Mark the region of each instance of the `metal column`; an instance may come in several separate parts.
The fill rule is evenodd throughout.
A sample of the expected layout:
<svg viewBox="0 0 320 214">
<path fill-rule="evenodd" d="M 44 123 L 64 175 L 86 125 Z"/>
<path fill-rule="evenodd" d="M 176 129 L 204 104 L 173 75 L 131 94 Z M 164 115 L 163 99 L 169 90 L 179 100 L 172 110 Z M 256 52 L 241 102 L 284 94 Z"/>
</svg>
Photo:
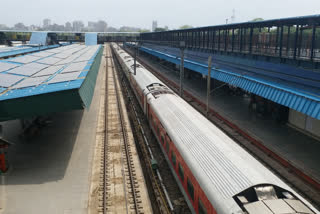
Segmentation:
<svg viewBox="0 0 320 214">
<path fill-rule="evenodd" d="M 181 59 L 180 68 L 180 89 L 179 91 L 180 97 L 183 97 L 183 88 L 184 72 L 184 56 L 185 42 L 183 41 L 181 41 L 180 44 Z"/>
<path fill-rule="evenodd" d="M 287 43 L 286 52 L 287 58 L 289 54 L 290 38 L 290 32 L 291 26 L 288 26 L 287 39 Z"/>
<path fill-rule="evenodd" d="M 283 41 L 283 24 L 280 29 L 280 40 L 279 44 L 280 42 L 279 47 L 279 56 L 281 59 L 282 55 Z"/>
<path fill-rule="evenodd" d="M 137 51 L 137 44 L 135 45 L 134 54 L 134 75 L 136 75 L 136 65 Z"/>
<path fill-rule="evenodd" d="M 316 30 L 316 24 L 313 24 L 312 37 L 311 48 L 310 52 L 311 50 L 310 56 L 310 60 L 313 61 L 314 55 L 315 38 Z"/>
<path fill-rule="evenodd" d="M 206 111 L 206 115 L 208 118 L 209 110 L 210 97 L 211 85 L 211 74 L 212 60 L 212 56 L 209 56 L 208 61 L 208 69 L 207 84 L 207 102 Z"/>
<path fill-rule="evenodd" d="M 253 39 L 253 27 L 250 27 L 250 36 L 249 40 L 250 38 L 249 45 L 249 53 L 251 54 L 252 53 Z"/>
<path fill-rule="evenodd" d="M 293 58 L 296 59 L 297 53 L 298 40 L 299 34 L 299 25 L 296 25 L 295 41 L 294 46 L 294 53 Z"/>
</svg>

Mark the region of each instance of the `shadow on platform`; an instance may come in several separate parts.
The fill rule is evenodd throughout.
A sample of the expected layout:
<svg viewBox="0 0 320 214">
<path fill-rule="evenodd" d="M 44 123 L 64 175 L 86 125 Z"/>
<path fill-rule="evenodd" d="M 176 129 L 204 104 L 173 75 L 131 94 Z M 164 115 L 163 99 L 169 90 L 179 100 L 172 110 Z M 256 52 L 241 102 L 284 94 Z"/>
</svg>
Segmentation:
<svg viewBox="0 0 320 214">
<path fill-rule="evenodd" d="M 40 184 L 48 182 L 57 181 L 63 179 L 67 170 L 74 145 L 77 139 L 79 129 L 84 112 L 83 110 L 74 111 L 54 114 L 51 117 L 52 123 L 41 129 L 39 133 L 32 138 L 27 140 L 19 137 L 22 131 L 21 124 L 19 120 L 5 122 L 3 123 L 4 134 L 4 138 L 9 140 L 16 145 L 10 147 L 9 152 L 9 171 L 4 175 L 6 178 L 6 185 Z"/>
</svg>

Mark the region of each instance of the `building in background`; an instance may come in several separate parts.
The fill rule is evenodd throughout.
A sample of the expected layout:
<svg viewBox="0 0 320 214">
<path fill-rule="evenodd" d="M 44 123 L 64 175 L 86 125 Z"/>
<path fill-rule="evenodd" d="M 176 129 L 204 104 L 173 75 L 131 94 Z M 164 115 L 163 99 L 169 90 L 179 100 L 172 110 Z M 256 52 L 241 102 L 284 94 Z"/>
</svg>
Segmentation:
<svg viewBox="0 0 320 214">
<path fill-rule="evenodd" d="M 152 32 L 155 32 L 155 29 L 157 29 L 158 25 L 157 21 L 153 21 L 152 24 Z"/>
<path fill-rule="evenodd" d="M 66 22 L 65 25 L 65 31 L 72 31 L 72 24 L 70 22 Z"/>
<path fill-rule="evenodd" d="M 43 22 L 43 28 L 45 29 L 49 28 L 49 27 L 51 24 L 51 20 L 47 18 L 48 19 L 44 19 Z"/>
<path fill-rule="evenodd" d="M 28 28 L 29 31 L 37 31 L 41 29 L 41 27 L 34 25 L 30 25 Z"/>
<path fill-rule="evenodd" d="M 80 32 L 81 32 L 81 31 L 84 27 L 84 23 L 81 21 L 73 21 L 73 31 Z"/>
<path fill-rule="evenodd" d="M 87 26 L 88 30 L 89 31 L 94 31 L 96 27 L 97 23 L 95 22 L 89 21 L 88 24 L 88 28 Z"/>
<path fill-rule="evenodd" d="M 90 32 L 107 32 L 107 23 L 105 21 L 99 20 L 100 21 L 96 22 L 89 21 L 88 24 L 87 30 Z"/>
<path fill-rule="evenodd" d="M 231 23 L 235 23 L 236 16 L 235 15 L 235 9 L 232 10 Z"/>
</svg>

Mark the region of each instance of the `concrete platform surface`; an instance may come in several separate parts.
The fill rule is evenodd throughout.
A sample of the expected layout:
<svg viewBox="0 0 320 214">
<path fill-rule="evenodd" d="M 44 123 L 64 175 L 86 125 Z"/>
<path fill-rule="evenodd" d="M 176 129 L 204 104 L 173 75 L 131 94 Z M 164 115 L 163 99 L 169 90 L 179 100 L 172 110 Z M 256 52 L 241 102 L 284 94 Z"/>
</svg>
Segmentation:
<svg viewBox="0 0 320 214">
<path fill-rule="evenodd" d="M 18 136 L 21 132 L 21 126 L 19 121 L 11 121 L 3 123 L 4 137 L 16 144 L 10 148 L 9 155 L 11 166 L 9 172 L 1 176 L 0 197 L 0 213 L 3 214 L 72 214 L 82 214 L 87 213 L 88 201 L 93 153 L 100 98 L 100 88 L 102 84 L 102 69 L 100 66 L 100 72 L 98 76 L 95 92 L 91 106 L 88 111 L 81 110 L 56 114 L 51 117 L 52 123 L 41 130 L 39 134 L 30 140 L 23 140 Z"/>
</svg>

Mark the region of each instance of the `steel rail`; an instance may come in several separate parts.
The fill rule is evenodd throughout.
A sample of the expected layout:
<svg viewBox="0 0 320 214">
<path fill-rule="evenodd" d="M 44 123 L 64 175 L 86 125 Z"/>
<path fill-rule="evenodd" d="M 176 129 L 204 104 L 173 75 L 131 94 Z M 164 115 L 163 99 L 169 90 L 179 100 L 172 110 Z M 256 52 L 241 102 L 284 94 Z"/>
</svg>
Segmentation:
<svg viewBox="0 0 320 214">
<path fill-rule="evenodd" d="M 134 178 L 133 180 L 134 175 L 132 167 L 131 158 L 129 152 L 129 145 L 127 133 L 126 126 L 124 119 L 119 91 L 117 91 L 121 89 L 118 86 L 116 79 L 116 75 L 114 63 L 112 58 L 110 58 L 111 62 L 111 66 L 113 74 L 113 79 L 115 87 L 116 96 L 119 114 L 121 125 L 121 129 L 123 136 L 125 152 L 126 157 L 127 161 L 128 170 L 132 192 L 134 205 L 134 210 L 135 208 L 136 213 L 139 213 L 139 209 L 137 199 L 137 194 L 136 192 Z"/>
<path fill-rule="evenodd" d="M 160 183 L 156 182 L 155 183 L 156 187 L 158 190 L 160 194 L 161 199 L 165 206 L 165 210 L 169 213 L 174 213 L 175 209 L 174 208 L 168 192 L 166 188 L 160 172 L 157 168 L 156 170 L 156 174 L 154 174 L 150 161 L 151 160 L 148 160 L 148 164 L 151 169 L 152 176 L 156 181 L 156 175 Z M 144 143 L 143 149 L 147 156 L 149 154 L 150 158 L 154 160 L 154 156 L 148 139 L 143 128 L 143 126 L 139 116 L 138 115 L 137 110 L 135 106 L 131 100 L 131 96 L 128 88 L 128 84 L 124 82 L 123 86 L 129 99 L 129 104 L 132 108 L 131 109 L 138 124 L 138 128 L 142 136 Z M 122 68 L 120 66 L 117 58 L 114 59 L 118 62 L 118 67 Z M 122 75 L 128 80 L 125 74 Z M 162 194 L 160 190 L 161 189 L 162 189 L 164 196 Z M 167 205 L 168 206 L 170 207 L 168 209 Z"/>
<path fill-rule="evenodd" d="M 105 133 L 104 138 L 103 158 L 103 201 L 103 214 L 106 214 L 107 212 L 106 202 L 107 198 L 107 155 L 107 151 L 108 127 L 108 58 L 110 58 L 111 57 L 107 55 L 108 53 L 106 50 L 106 57 L 105 55 L 106 61 L 106 65 L 105 84 L 105 117 L 104 124 L 105 128 L 104 133 Z"/>
</svg>

